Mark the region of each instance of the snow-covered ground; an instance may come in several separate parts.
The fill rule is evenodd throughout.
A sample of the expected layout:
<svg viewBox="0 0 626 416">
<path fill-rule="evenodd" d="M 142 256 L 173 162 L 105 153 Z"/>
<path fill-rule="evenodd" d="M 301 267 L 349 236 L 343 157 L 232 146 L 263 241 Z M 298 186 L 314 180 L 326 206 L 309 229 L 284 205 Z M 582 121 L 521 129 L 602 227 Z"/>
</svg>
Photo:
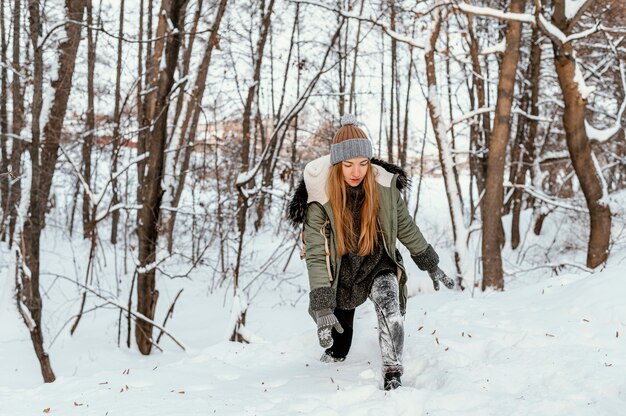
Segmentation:
<svg viewBox="0 0 626 416">
<path fill-rule="evenodd" d="M 161 292 L 156 321 L 160 322 L 179 288 L 185 288 L 167 328 L 186 344 L 185 352 L 164 336 L 160 344 L 164 351 L 144 357 L 135 348 L 127 349 L 122 328 L 122 347 L 117 348 L 118 311 L 107 307 L 85 315 L 73 337 L 66 322 L 78 309 L 78 289 L 69 282 L 46 274 L 42 278 L 46 342 L 57 381 L 44 386 L 26 328 L 16 312 L 13 298 L 14 274 L 6 246 L 0 254 L 8 260 L 0 265 L 0 415 L 262 415 L 621 415 L 626 407 L 626 283 L 626 248 L 622 237 L 614 246 L 607 268 L 592 274 L 570 266 L 554 274 L 552 268 L 530 268 L 542 254 L 549 262 L 584 262 L 584 225 L 556 213 L 547 218 L 543 236 L 528 235 L 519 250 L 506 249 L 505 269 L 511 271 L 505 292 L 449 291 L 432 292 L 428 277 L 409 264 L 411 297 L 407 307 L 403 386 L 395 391 L 383 392 L 375 313 L 369 302 L 357 309 L 353 347 L 345 363 L 321 364 L 314 323 L 307 314 L 308 299 L 304 264 L 294 257 L 283 274 L 284 261 L 268 269 L 267 275 L 256 280 L 247 317 L 247 330 L 255 336 L 253 344 L 228 343 L 232 288 L 226 285 L 210 291 L 212 271 L 196 268 L 188 280 L 160 277 L 157 285 Z M 421 228 L 441 253 L 444 270 L 452 271 L 448 219 L 440 178 L 426 182 L 429 197 L 419 215 Z M 48 272 L 82 276 L 74 258 L 85 258 L 86 244 L 47 231 L 43 254 Z M 268 251 L 274 251 L 275 239 L 269 229 L 251 243 L 256 254 L 246 264 L 255 270 Z M 109 261 L 98 270 L 105 270 L 115 263 L 104 247 L 103 254 Z M 623 211 L 616 220 L 616 236 L 623 228 Z M 571 241 L 566 251 L 559 239 Z M 93 298 L 90 306 L 103 303 Z"/>
</svg>

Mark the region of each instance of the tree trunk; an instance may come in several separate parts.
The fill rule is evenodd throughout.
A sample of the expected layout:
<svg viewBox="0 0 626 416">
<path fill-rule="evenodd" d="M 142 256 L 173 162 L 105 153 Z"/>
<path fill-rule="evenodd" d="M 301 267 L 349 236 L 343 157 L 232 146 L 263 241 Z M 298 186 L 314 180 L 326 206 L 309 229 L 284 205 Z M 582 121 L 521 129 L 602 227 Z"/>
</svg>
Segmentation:
<svg viewBox="0 0 626 416">
<path fill-rule="evenodd" d="M 146 124 L 144 112 L 144 100 L 143 87 L 146 74 L 143 71 L 143 64 L 144 20 L 144 0 L 140 0 L 139 11 L 139 26 L 138 37 L 139 41 L 137 59 L 137 93 L 136 97 L 137 103 L 137 123 L 140 127 L 137 137 L 137 155 L 141 155 L 145 153 L 145 128 Z M 145 161 L 141 161 L 137 163 L 137 200 L 140 200 L 141 190 L 141 186 L 145 172 Z M 150 38 L 151 32 L 148 36 Z"/>
<path fill-rule="evenodd" d="M 268 143 L 269 148 L 268 150 L 269 154 L 274 155 L 270 158 L 266 158 L 262 163 L 262 177 L 261 182 L 262 188 L 271 187 L 276 165 L 280 158 L 280 154 L 288 129 L 286 127 L 278 140 L 273 140 Z M 283 80 L 281 90 L 281 96 L 277 111 L 273 115 L 273 128 L 276 129 L 283 116 L 282 111 L 284 104 L 285 93 L 288 89 L 287 84 L 295 40 L 296 29 L 298 24 L 299 14 L 299 8 L 296 8 L 288 52 L 283 75 Z M 266 205 L 271 205 L 271 195 L 261 191 L 256 207 L 255 231 L 258 231 L 261 227 L 264 216 L 267 210 Z M 278 133 L 273 130 L 273 134 Z"/>
<path fill-rule="evenodd" d="M 349 107 L 348 111 L 352 114 L 357 114 L 357 102 L 355 94 L 356 79 L 358 51 L 359 50 L 362 21 L 358 19 L 357 26 L 356 39 L 356 43 L 354 49 L 354 55 L 352 68 L 351 83 L 350 88 Z M 364 6 L 364 0 L 361 0 L 359 12 L 359 15 L 362 15 Z"/>
<path fill-rule="evenodd" d="M 183 57 L 182 70 L 179 77 L 180 83 L 178 87 L 181 91 L 176 101 L 176 105 L 173 119 L 173 127 L 171 128 L 170 137 L 168 141 L 168 146 L 169 148 L 176 132 L 179 119 L 182 112 L 185 101 L 186 94 L 182 93 L 186 87 L 188 82 L 187 78 L 189 74 L 190 62 L 194 44 L 197 34 L 197 30 L 200 18 L 202 12 L 203 0 L 198 0 L 194 15 L 192 27 L 189 33 L 189 40 L 184 52 Z M 177 148 L 175 160 L 172 166 L 176 166 L 180 150 Z M 179 142 L 181 147 L 185 136 L 181 133 Z M 215 32 L 211 32 L 211 38 L 213 37 Z"/>
<path fill-rule="evenodd" d="M 586 98 L 581 91 L 581 87 L 577 81 L 577 64 L 574 51 L 570 42 L 562 46 L 553 40 L 555 52 L 555 66 L 565 105 L 563 119 L 563 123 L 566 134 L 567 145 L 573 165 L 587 203 L 590 219 L 590 231 L 587 256 L 587 267 L 594 268 L 606 262 L 609 252 L 611 228 L 611 213 L 608 204 L 608 191 L 597 161 L 592 152 L 585 128 Z M 567 35 L 571 32 L 571 28 L 582 13 L 580 13 L 571 20 L 566 18 L 564 9 L 565 5 L 565 0 L 555 0 L 553 23 Z M 587 1 L 586 5 L 590 5 L 591 1 Z"/>
<path fill-rule="evenodd" d="M 0 60 L 3 64 L 0 73 L 0 173 L 8 172 L 10 159 L 9 158 L 7 146 L 8 120 L 7 101 L 8 101 L 7 86 L 8 82 L 7 59 L 7 45 L 4 10 L 4 1 L 0 6 Z M 8 200 L 10 176 L 4 177 L 0 176 L 0 210 L 5 213 L 9 207 L 7 204 Z M 0 224 L 0 239 L 5 240 L 5 224 L 3 220 Z"/>
<path fill-rule="evenodd" d="M 17 221 L 17 211 L 16 207 L 19 205 L 21 197 L 21 162 L 22 154 L 25 148 L 24 142 L 21 138 L 22 130 L 24 127 L 24 95 L 20 77 L 14 76 L 12 80 L 12 106 L 13 106 L 11 131 L 13 135 L 11 157 L 11 164 L 12 180 L 9 184 L 9 192 L 8 199 L 3 212 L 3 219 L 2 224 L 5 224 L 6 219 L 6 215 L 9 215 L 8 236 L 9 246 L 12 246 L 14 233 Z M 14 6 L 13 27 L 13 60 L 12 64 L 14 72 L 22 74 L 20 59 L 21 50 L 20 46 L 21 32 L 21 0 L 15 0 Z"/>
<path fill-rule="evenodd" d="M 34 83 L 31 158 L 33 166 L 28 215 L 23 226 L 23 240 L 22 253 L 24 262 L 20 272 L 23 290 L 21 299 L 28 309 L 33 325 L 26 324 L 30 330 L 32 341 L 41 366 L 44 382 L 51 382 L 55 379 L 48 356 L 43 349 L 43 335 L 41 330 L 42 302 L 39 289 L 40 267 L 40 244 L 41 232 L 44 227 L 46 208 L 58 155 L 58 151 L 67 104 L 71 89 L 77 50 L 80 42 L 81 25 L 85 6 L 85 0 L 66 0 L 67 20 L 65 24 L 66 37 L 59 45 L 58 79 L 52 82 L 55 91 L 54 98 L 44 130 L 44 140 L 42 144 L 41 161 L 39 151 L 39 119 L 41 112 L 43 97 L 43 68 L 42 47 L 39 41 L 39 29 L 41 22 L 39 1 L 29 0 L 31 38 L 35 52 L 35 76 Z"/>
<path fill-rule="evenodd" d="M 139 267 L 137 285 L 137 311 L 152 321 L 154 317 L 158 295 L 155 282 L 156 255 L 159 232 L 158 228 L 163 190 L 162 185 L 164 174 L 164 158 L 168 131 L 167 124 L 170 92 L 174 83 L 174 78 L 181 42 L 187 0 L 163 0 L 157 32 L 165 34 L 168 18 L 174 27 L 169 30 L 165 38 L 158 41 L 155 46 L 152 65 L 156 65 L 157 59 L 165 51 L 165 67 L 161 69 L 156 81 L 157 89 L 155 99 L 149 106 L 149 111 L 155 118 L 150 119 L 150 123 L 153 127 L 149 139 L 149 156 L 147 160 L 147 170 L 141 190 L 142 207 L 139 214 L 138 238 L 139 252 Z M 150 353 L 153 343 L 152 336 L 153 324 L 143 319 L 136 319 L 135 336 L 139 351 L 146 356 Z"/>
<path fill-rule="evenodd" d="M 87 37 L 88 45 L 87 98 L 86 131 L 88 132 L 84 135 L 84 140 L 82 148 L 83 168 L 83 174 L 86 184 L 91 185 L 91 157 L 93 142 L 93 133 L 95 129 L 94 86 L 94 76 L 96 51 L 92 27 L 93 23 L 93 9 L 92 0 L 86 0 L 87 4 Z M 83 194 L 82 214 L 83 224 L 83 238 L 86 239 L 91 237 L 95 224 L 91 216 L 92 209 L 91 205 L 96 202 L 90 200 L 90 194 L 87 189 L 84 189 Z"/>
<path fill-rule="evenodd" d="M 529 64 L 530 70 L 529 80 L 531 85 L 530 95 L 529 114 L 533 117 L 538 117 L 538 105 L 540 76 L 541 60 L 541 47 L 540 43 L 535 41 L 538 39 L 538 28 L 533 28 L 531 55 Z M 523 153 L 519 159 L 521 165 L 515 178 L 515 184 L 521 186 L 525 185 L 526 181 L 526 175 L 531 165 L 534 155 L 534 145 L 537 132 L 537 120 L 531 119 L 527 122 L 528 128 L 520 150 Z M 512 202 L 511 248 L 516 249 L 520 243 L 520 217 L 523 203 L 523 190 L 518 187 L 513 191 Z"/>
<path fill-rule="evenodd" d="M 379 118 L 378 141 L 378 153 L 377 157 L 380 158 L 382 157 L 382 142 L 384 127 L 385 94 L 385 83 L 380 81 L 380 101 Z M 381 30 L 381 44 L 380 67 L 380 79 L 384 81 L 385 75 L 385 52 L 384 43 L 386 36 Z"/>
<path fill-rule="evenodd" d="M 121 94 L 120 90 L 121 86 L 122 50 L 123 42 L 122 42 L 124 30 L 124 14 L 125 0 L 120 0 L 119 26 L 117 52 L 116 77 L 114 103 L 114 111 L 113 115 L 114 125 L 112 144 L 111 173 L 116 172 L 118 168 L 118 159 L 121 146 L 120 128 L 121 112 L 120 108 Z M 115 209 L 111 215 L 111 230 L 110 241 L 113 245 L 117 244 L 119 223 L 120 219 L 120 209 Z M 115 207 L 120 202 L 117 178 L 114 177 L 111 182 L 112 198 L 111 205 Z"/>
<path fill-rule="evenodd" d="M 485 186 L 486 168 L 486 162 L 485 151 L 490 141 L 491 129 L 491 120 L 488 112 L 484 112 L 480 118 L 481 121 L 472 135 L 471 140 L 471 148 L 470 163 L 471 171 L 476 180 L 478 195 L 482 194 Z M 477 109 L 486 108 L 487 104 L 486 102 L 485 83 L 478 55 L 478 44 L 473 29 L 473 17 L 468 15 L 468 39 L 472 63 L 473 81 L 473 85 L 476 90 L 477 105 Z"/>
<path fill-rule="evenodd" d="M 435 47 L 442 23 L 441 16 L 437 16 L 431 36 L 429 40 L 430 44 L 425 55 L 428 90 L 428 107 L 439 151 L 439 156 L 446 192 L 455 245 L 455 263 L 457 271 L 457 280 L 461 288 L 465 287 L 463 279 L 469 277 L 469 266 L 466 247 L 468 234 L 464 221 L 460 189 L 455 177 L 456 173 L 453 168 L 453 160 L 447 134 L 447 130 L 442 112 L 441 103 L 438 96 L 435 61 Z"/>
<path fill-rule="evenodd" d="M 482 205 L 483 221 L 482 255 L 483 271 L 482 289 L 493 288 L 497 290 L 504 290 L 504 284 L 501 254 L 501 248 L 503 244 L 501 213 L 503 198 L 503 189 L 504 169 L 507 145 L 510 129 L 511 111 L 516 73 L 520 52 L 521 22 L 510 20 L 506 34 L 506 49 L 504 53 L 501 66 L 494 126 L 489 146 L 485 192 Z M 511 0 L 510 13 L 523 13 L 525 4 L 525 0 Z"/>
<path fill-rule="evenodd" d="M 137 149 L 138 156 L 148 151 L 150 144 L 148 140 L 153 126 L 151 125 L 154 117 L 154 103 L 156 99 L 157 87 L 158 66 L 161 49 L 157 48 L 153 54 L 152 50 L 153 46 L 153 39 L 158 39 L 157 45 L 162 44 L 165 33 L 166 24 L 158 24 L 157 33 L 153 35 L 152 22 L 153 0 L 148 0 L 147 13 L 146 12 L 147 20 L 146 37 L 150 40 L 146 42 L 145 67 L 145 72 L 140 72 L 143 66 L 141 53 L 143 44 L 140 41 L 138 73 L 139 79 L 143 78 L 145 90 L 145 97 L 138 95 L 138 108 L 138 119 L 140 127 L 138 137 Z M 143 191 L 142 187 L 146 176 L 147 160 L 142 159 L 137 164 L 138 180 L 137 199 L 141 201 Z M 143 0 L 141 0 L 140 5 L 141 9 L 140 28 L 139 33 L 143 34 L 143 19 L 144 13 Z M 159 18 L 159 23 L 164 19 Z M 138 87 L 138 93 L 142 89 Z"/>
<path fill-rule="evenodd" d="M 389 164 L 394 162 L 394 139 L 395 133 L 394 128 L 395 124 L 394 122 L 396 107 L 395 108 L 396 101 L 395 94 L 397 93 L 396 82 L 397 72 L 396 74 L 397 64 L 397 41 L 393 36 L 390 41 L 391 42 L 390 89 L 389 128 L 387 135 L 388 159 Z M 390 29 L 395 32 L 396 29 L 396 9 L 394 0 L 388 0 L 388 5 L 390 9 Z"/>
<path fill-rule="evenodd" d="M 250 142 L 250 123 L 252 116 L 252 106 L 261 75 L 261 70 L 263 59 L 263 52 L 266 42 L 271 22 L 271 17 L 273 10 L 274 0 L 271 0 L 266 11 L 265 6 L 265 1 L 261 1 L 260 7 L 262 12 L 260 32 L 256 50 L 254 74 L 251 84 L 249 88 L 243 114 L 242 129 L 243 140 L 241 154 L 242 163 L 240 170 L 241 173 L 247 172 L 249 168 Z M 236 260 L 233 272 L 233 285 L 234 293 L 237 294 L 239 287 L 239 274 L 243 244 L 246 229 L 248 205 L 248 199 L 241 187 L 238 186 L 238 204 L 239 210 L 237 218 L 238 232 L 238 242 Z M 240 311 L 243 313 L 238 318 L 237 323 L 232 334 L 231 339 L 239 339 L 239 335 L 238 331 L 240 326 L 245 325 L 245 311 Z"/>
<path fill-rule="evenodd" d="M 450 126 L 451 143 L 452 155 L 452 163 L 453 161 L 452 169 L 457 189 L 461 189 L 461 188 L 457 166 L 458 162 L 455 150 L 456 148 L 456 135 L 454 127 L 452 123 Z M 450 64 L 450 59 L 445 60 L 446 72 L 447 100 L 449 117 L 450 121 L 454 119 L 454 115 L 453 111 L 452 102 L 453 93 L 451 89 L 451 80 L 452 80 Z M 450 26 L 448 23 L 446 33 L 446 51 L 450 52 Z M 462 194 L 458 194 L 461 202 L 461 206 L 463 206 L 463 199 Z"/>
<path fill-rule="evenodd" d="M 409 57 L 405 103 L 404 112 L 404 119 L 401 145 L 399 149 L 399 161 L 401 166 L 406 166 L 407 160 L 407 155 L 409 136 L 409 114 L 411 94 L 411 90 L 413 74 L 414 60 L 413 47 L 409 45 Z M 415 37 L 415 24 L 412 31 L 412 37 Z"/>
<path fill-rule="evenodd" d="M 208 72 L 214 47 L 219 46 L 219 37 L 218 33 L 228 0 L 221 0 L 215 19 L 211 28 L 211 34 L 207 42 L 203 57 L 199 67 L 195 85 L 190 99 L 187 104 L 184 121 L 181 130 L 179 145 L 174 158 L 174 167 L 175 169 L 179 158 L 179 152 L 183 150 L 183 159 L 178 181 L 171 203 L 172 208 L 178 207 L 184 188 L 186 177 L 195 140 L 199 119 L 202 112 L 202 99 L 206 88 Z M 168 251 L 171 252 L 173 247 L 173 234 L 177 213 L 175 209 L 171 213 L 166 225 L 166 232 L 168 244 Z"/>
</svg>

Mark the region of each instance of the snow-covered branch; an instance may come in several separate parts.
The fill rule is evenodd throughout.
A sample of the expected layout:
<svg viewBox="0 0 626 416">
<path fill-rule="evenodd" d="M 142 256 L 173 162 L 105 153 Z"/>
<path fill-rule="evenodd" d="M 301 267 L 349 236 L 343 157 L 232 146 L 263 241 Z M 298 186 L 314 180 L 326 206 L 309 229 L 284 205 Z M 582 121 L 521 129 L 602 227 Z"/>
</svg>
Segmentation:
<svg viewBox="0 0 626 416">
<path fill-rule="evenodd" d="M 14 69 L 12 65 L 9 65 L 4 62 L 0 61 L 0 67 L 5 68 L 10 71 L 16 76 L 25 80 L 29 79 L 27 77 L 16 70 Z"/>
<path fill-rule="evenodd" d="M 532 187 L 526 185 L 516 184 L 509 183 L 504 183 L 504 187 L 517 188 L 522 189 L 522 190 L 535 198 L 540 200 L 550 205 L 561 208 L 571 210 L 578 212 L 586 213 L 589 212 L 585 209 L 564 203 L 553 197 L 551 197 L 540 191 Z"/>
<path fill-rule="evenodd" d="M 559 270 L 565 267 L 572 267 L 577 268 L 585 272 L 592 273 L 595 271 L 583 265 L 571 262 L 562 262 L 560 263 L 549 263 L 530 268 L 518 270 L 513 272 L 507 272 L 506 275 L 511 276 L 522 273 L 532 272 L 540 269 L 549 268 L 555 270 Z"/>
<path fill-rule="evenodd" d="M 95 196 L 90 186 L 85 179 L 80 170 L 74 163 L 65 150 L 63 146 L 59 145 L 60 150 L 72 167 L 80 181 L 82 185 L 84 190 L 89 196 L 92 203 L 96 200 Z"/>
<path fill-rule="evenodd" d="M 538 25 L 549 38 L 557 44 L 562 45 L 580 39 L 587 37 L 605 28 L 599 22 L 587 30 L 569 35 L 567 35 L 544 17 L 541 13 L 537 13 L 536 16 L 528 13 L 511 13 L 489 7 L 476 6 L 461 2 L 455 5 L 455 7 L 467 14 L 485 17 L 492 17 L 499 20 L 510 21 L 517 21 L 534 25 Z M 585 10 L 582 4 L 576 10 L 575 15 Z M 539 0 L 535 0 L 535 4 L 540 8 L 541 4 Z M 583 3 L 590 0 L 577 0 Z M 570 3 L 566 0 L 566 4 Z"/>
<path fill-rule="evenodd" d="M 338 8 L 329 6 L 319 2 L 308 0 L 291 0 L 292 2 L 297 3 L 313 5 L 334 12 L 339 15 L 346 18 L 367 22 L 382 29 L 387 35 L 399 41 L 420 49 L 425 49 L 424 43 L 418 41 L 410 36 L 405 35 L 392 30 L 387 22 L 381 22 L 379 18 L 373 15 L 365 16 Z"/>
<path fill-rule="evenodd" d="M 460 2 L 455 6 L 457 8 L 467 14 L 468 14 L 486 17 L 493 17 L 502 20 L 512 20 L 526 23 L 535 24 L 535 20 L 534 15 L 522 13 L 514 13 L 504 12 L 500 10 L 489 7 L 475 6 L 466 3 Z"/>
<path fill-rule="evenodd" d="M 50 274 L 56 277 L 64 279 L 76 284 L 88 292 L 103 300 L 105 302 L 133 316 L 134 318 L 144 320 L 163 332 L 185 352 L 186 348 L 184 344 L 162 326 L 147 317 L 141 313 L 133 311 L 116 300 L 108 298 L 102 295 L 95 290 L 88 286 L 66 276 L 57 274 Z"/>
<path fill-rule="evenodd" d="M 238 175 L 235 185 L 245 196 L 247 192 L 253 192 L 250 190 L 246 190 L 242 187 L 252 180 L 260 170 L 267 157 L 269 157 L 269 151 L 272 146 L 273 141 L 277 140 L 279 133 L 283 127 L 287 127 L 295 115 L 297 115 L 308 101 L 318 81 L 323 74 L 327 72 L 335 66 L 335 63 L 326 68 L 326 62 L 332 48 L 342 26 L 342 24 L 340 24 L 329 47 L 326 51 L 319 70 L 313 77 L 303 92 L 298 98 L 295 103 L 287 113 L 276 125 L 268 141 L 268 143 L 262 153 L 257 164 L 246 172 L 242 172 Z M 254 193 L 259 192 L 256 189 Z"/>
<path fill-rule="evenodd" d="M 548 122 L 548 123 L 553 121 L 552 119 L 533 115 L 526 112 L 522 110 L 518 107 L 516 107 L 512 109 L 513 114 L 518 114 L 523 116 L 530 120 L 544 122 Z"/>
<path fill-rule="evenodd" d="M 478 54 L 484 56 L 488 55 L 500 53 L 504 53 L 506 49 L 506 40 L 504 37 L 501 41 L 494 45 L 489 46 L 483 49 Z"/>
<path fill-rule="evenodd" d="M 142 207 L 142 205 L 128 205 L 124 203 L 120 203 L 115 205 L 114 205 L 105 210 L 101 211 L 100 213 L 96 214 L 95 221 L 96 223 L 99 222 L 105 218 L 111 213 L 122 209 L 130 210 L 134 210 L 139 211 Z"/>
<path fill-rule="evenodd" d="M 466 113 L 461 117 L 457 119 L 453 120 L 447 128 L 447 131 L 450 131 L 454 125 L 458 124 L 479 115 L 486 113 L 490 113 L 495 111 L 495 107 L 486 107 L 484 108 L 480 108 Z"/>
<path fill-rule="evenodd" d="M 80 181 L 85 192 L 89 195 L 91 204 L 92 207 L 97 208 L 100 204 L 105 195 L 105 191 L 111 183 L 132 166 L 143 160 L 147 159 L 150 152 L 146 152 L 131 159 L 120 171 L 112 172 L 109 179 L 101 192 L 95 194 L 79 169 L 61 145 L 59 147 L 61 151 L 72 167 Z M 123 204 L 119 204 L 113 207 L 110 207 L 96 216 L 96 222 L 98 222 L 106 217 L 109 213 L 121 208 L 134 209 L 142 207 L 137 205 L 127 206 Z"/>
<path fill-rule="evenodd" d="M 626 98 L 624 98 L 621 105 L 613 125 L 605 129 L 597 129 L 586 120 L 585 121 L 585 128 L 587 136 L 590 140 L 594 140 L 598 142 L 606 142 L 615 136 L 622 128 L 621 121 L 626 110 Z M 626 69 L 625 71 L 623 60 L 619 59 L 619 55 L 616 47 L 613 43 L 609 41 L 612 50 L 619 63 L 620 75 L 622 90 L 626 94 Z M 622 38 L 619 43 L 624 39 Z"/>
</svg>

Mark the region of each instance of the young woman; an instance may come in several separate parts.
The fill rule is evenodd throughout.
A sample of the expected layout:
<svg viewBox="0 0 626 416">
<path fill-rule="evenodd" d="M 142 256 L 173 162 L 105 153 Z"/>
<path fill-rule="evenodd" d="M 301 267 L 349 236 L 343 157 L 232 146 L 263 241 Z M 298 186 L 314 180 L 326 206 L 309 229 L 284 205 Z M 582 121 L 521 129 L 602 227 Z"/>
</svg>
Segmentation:
<svg viewBox="0 0 626 416">
<path fill-rule="evenodd" d="M 373 159 L 371 142 L 358 126 L 355 118 L 347 113 L 341 120 L 342 126 L 333 137 L 330 154 L 310 162 L 305 168 L 304 177 L 289 206 L 289 217 L 294 224 L 304 224 L 303 237 L 310 287 L 310 314 L 316 320 L 319 343 L 326 350 L 320 359 L 324 362 L 344 361 L 351 347 L 355 308 L 370 298 L 374 304 L 378 319 L 379 342 L 382 356 L 384 385 L 385 391 L 401 386 L 403 338 L 403 319 L 406 309 L 406 275 L 401 256 L 396 247 L 397 239 L 405 246 L 420 269 L 428 272 L 437 291 L 441 282 L 450 289 L 455 284 L 438 266 L 439 258 L 411 218 L 400 192 L 407 183 L 406 173 L 398 167 Z"/>
</svg>

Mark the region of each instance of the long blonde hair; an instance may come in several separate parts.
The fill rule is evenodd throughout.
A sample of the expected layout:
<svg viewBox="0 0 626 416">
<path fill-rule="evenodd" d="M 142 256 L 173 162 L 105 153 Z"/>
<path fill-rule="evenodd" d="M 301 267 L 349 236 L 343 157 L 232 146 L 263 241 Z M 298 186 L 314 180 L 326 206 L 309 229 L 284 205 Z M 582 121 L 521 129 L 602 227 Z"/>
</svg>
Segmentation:
<svg viewBox="0 0 626 416">
<path fill-rule="evenodd" d="M 375 177 L 375 173 L 370 162 L 363 180 L 364 200 L 360 209 L 360 233 L 357 243 L 354 229 L 352 213 L 347 202 L 347 189 L 349 185 L 345 182 L 342 170 L 342 163 L 332 165 L 327 184 L 327 190 L 335 222 L 337 255 L 342 256 L 348 252 L 357 253 L 362 257 L 372 253 L 378 241 L 378 223 L 377 219 L 379 208 L 379 199 Z"/>
</svg>

